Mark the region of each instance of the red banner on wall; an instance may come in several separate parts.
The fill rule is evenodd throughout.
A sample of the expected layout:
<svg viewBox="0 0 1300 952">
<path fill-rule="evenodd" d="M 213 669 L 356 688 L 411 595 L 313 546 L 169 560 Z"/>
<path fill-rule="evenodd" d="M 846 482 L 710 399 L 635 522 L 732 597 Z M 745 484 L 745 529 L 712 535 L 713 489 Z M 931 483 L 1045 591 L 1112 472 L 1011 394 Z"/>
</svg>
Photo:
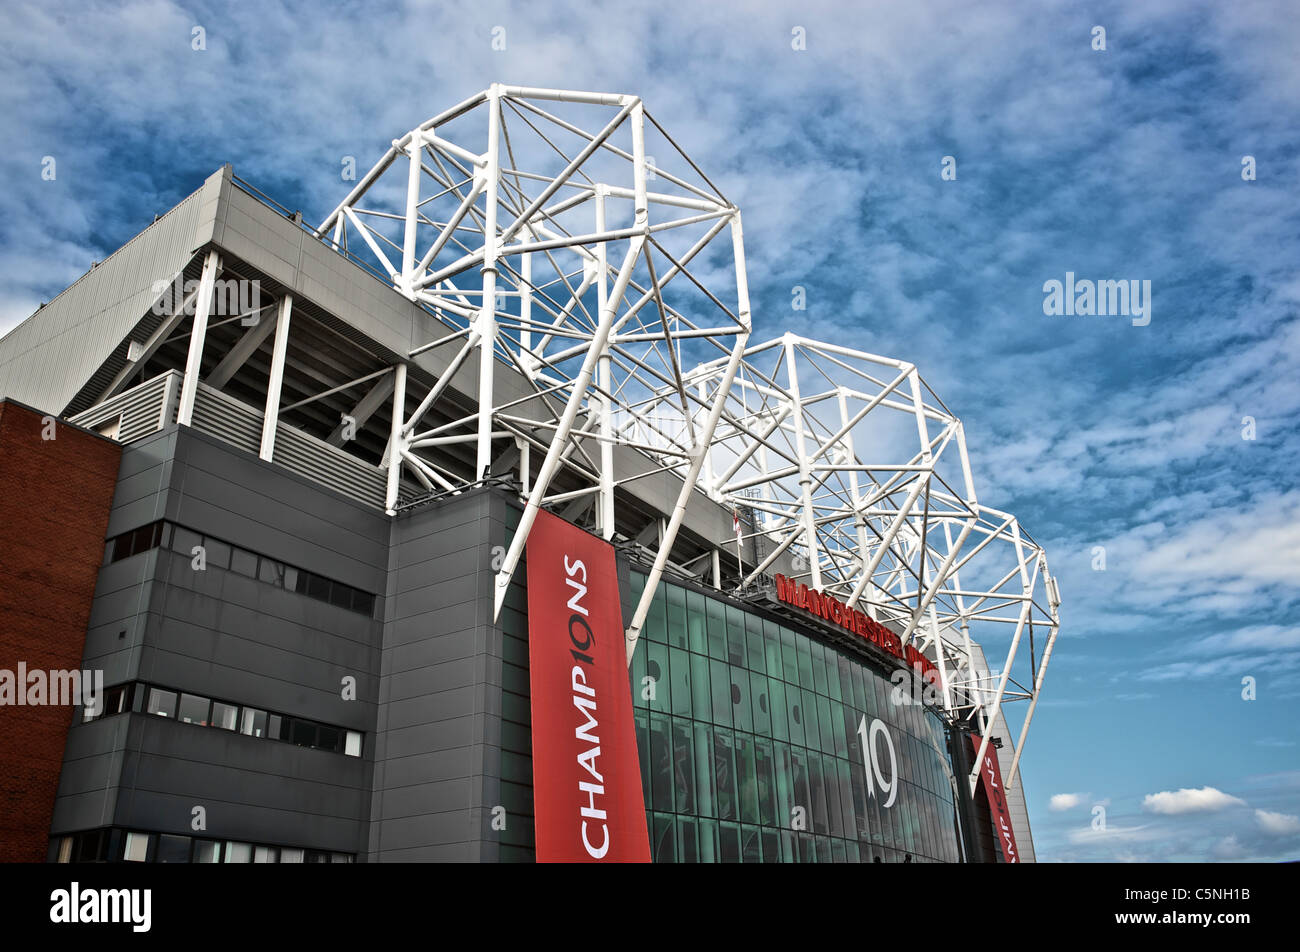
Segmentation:
<svg viewBox="0 0 1300 952">
<path fill-rule="evenodd" d="M 650 862 L 650 855 L 613 546 L 555 516 L 539 511 L 526 543 L 536 859 L 540 862 Z"/>
<path fill-rule="evenodd" d="M 1020 861 L 1001 777 L 997 751 L 990 742 L 980 769 L 984 788 L 990 807 L 995 834 L 998 838 L 1003 857 L 1007 863 L 1019 863 Z M 983 738 L 974 734 L 969 734 L 976 757 Z"/>
</svg>

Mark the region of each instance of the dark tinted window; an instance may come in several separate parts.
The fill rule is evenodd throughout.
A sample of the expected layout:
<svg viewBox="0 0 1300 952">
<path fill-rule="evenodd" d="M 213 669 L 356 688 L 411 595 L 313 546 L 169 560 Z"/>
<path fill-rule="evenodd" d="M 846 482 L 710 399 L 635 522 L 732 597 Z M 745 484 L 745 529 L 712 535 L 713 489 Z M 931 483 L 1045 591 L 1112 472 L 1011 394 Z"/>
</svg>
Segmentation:
<svg viewBox="0 0 1300 952">
<path fill-rule="evenodd" d="M 159 835 L 156 849 L 155 862 L 164 863 L 189 863 L 190 855 L 191 841 L 188 836 Z"/>
<path fill-rule="evenodd" d="M 257 577 L 257 556 L 242 549 L 233 549 L 230 566 L 231 570 L 249 577 Z"/>
</svg>

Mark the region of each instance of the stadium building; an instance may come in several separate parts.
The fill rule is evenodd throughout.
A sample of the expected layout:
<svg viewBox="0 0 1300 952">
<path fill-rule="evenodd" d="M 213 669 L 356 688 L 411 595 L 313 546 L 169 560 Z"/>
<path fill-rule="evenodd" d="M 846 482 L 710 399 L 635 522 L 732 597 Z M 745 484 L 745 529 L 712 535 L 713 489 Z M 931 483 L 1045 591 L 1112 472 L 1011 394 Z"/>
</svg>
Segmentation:
<svg viewBox="0 0 1300 952">
<path fill-rule="evenodd" d="M 908 362 L 791 335 L 753 342 L 740 213 L 634 96 L 493 86 L 405 134 L 316 227 L 223 168 L 0 341 L 0 695 L 7 804 L 0 845 L 6 861 L 299 862 L 608 860 L 791 862 L 1032 862 L 1034 856 L 1018 763 L 1058 630 L 1058 595 L 1043 552 L 1015 520 L 977 497 L 961 423 Z M 1014 737 L 1003 707 L 1023 701 Z"/>
</svg>

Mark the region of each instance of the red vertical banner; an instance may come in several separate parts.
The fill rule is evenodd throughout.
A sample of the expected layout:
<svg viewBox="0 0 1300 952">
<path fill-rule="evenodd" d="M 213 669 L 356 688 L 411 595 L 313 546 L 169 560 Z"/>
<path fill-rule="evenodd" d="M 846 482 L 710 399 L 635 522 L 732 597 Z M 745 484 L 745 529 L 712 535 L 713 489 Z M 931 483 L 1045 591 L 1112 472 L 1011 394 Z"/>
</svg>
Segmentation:
<svg viewBox="0 0 1300 952">
<path fill-rule="evenodd" d="M 540 862 L 650 862 L 650 856 L 614 552 L 612 545 L 549 513 L 539 512 L 526 543 L 536 859 Z"/>
<path fill-rule="evenodd" d="M 1019 863 L 1020 859 L 1016 844 L 1009 811 L 1002 782 L 997 752 L 990 741 L 983 763 L 979 765 L 983 785 L 990 807 L 994 829 L 997 836 L 1003 857 L 1007 863 Z M 983 738 L 974 734 L 969 734 L 976 757 Z"/>
</svg>

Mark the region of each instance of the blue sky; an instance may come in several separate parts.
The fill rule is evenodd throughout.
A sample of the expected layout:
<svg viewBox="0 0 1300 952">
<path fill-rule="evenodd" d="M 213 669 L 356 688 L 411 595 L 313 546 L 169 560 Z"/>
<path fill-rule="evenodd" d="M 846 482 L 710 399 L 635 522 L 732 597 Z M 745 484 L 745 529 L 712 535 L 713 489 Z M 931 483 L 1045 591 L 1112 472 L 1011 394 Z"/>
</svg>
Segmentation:
<svg viewBox="0 0 1300 952">
<path fill-rule="evenodd" d="M 982 501 L 1013 512 L 1046 549 L 1063 591 L 1063 627 L 1022 767 L 1040 860 L 1300 859 L 1300 484 L 1300 121 L 1300 22 L 1288 3 L 878 3 L 844 9 L 816 2 L 713 5 L 629 2 L 582 15 L 552 3 L 341 4 L 330 16 L 298 4 L 181 4 L 154 0 L 126 4 L 8 3 L 0 11 L 0 171 L 0 333 L 7 330 L 195 188 L 223 162 L 282 204 L 319 221 L 348 190 L 339 173 L 344 155 L 367 168 L 395 136 L 493 81 L 636 93 L 743 213 L 757 340 L 791 331 L 911 360 L 965 424 Z M 1126 316 L 1046 316 L 1043 282 L 1077 277 L 1151 281 L 1151 323 L 1139 328 Z M 807 288 L 808 310 L 791 310 L 792 286 Z M 55 181 L 40 177 L 45 155 L 58 161 Z M 943 156 L 956 159 L 956 180 L 941 179 Z M 207 49 L 191 49 L 193 26 L 205 28 Z M 1255 678 L 1257 700 L 1243 700 L 1242 677 Z M 1093 50 L 1093 27 L 1106 28 L 1106 50 Z M 493 27 L 505 27 L 506 50 L 492 49 Z M 1242 179 L 1243 156 L 1254 157 L 1256 180 Z M 1091 828 L 1095 805 L 1106 810 L 1106 830 Z M 804 28 L 807 49 L 792 49 L 794 28 Z"/>
</svg>

